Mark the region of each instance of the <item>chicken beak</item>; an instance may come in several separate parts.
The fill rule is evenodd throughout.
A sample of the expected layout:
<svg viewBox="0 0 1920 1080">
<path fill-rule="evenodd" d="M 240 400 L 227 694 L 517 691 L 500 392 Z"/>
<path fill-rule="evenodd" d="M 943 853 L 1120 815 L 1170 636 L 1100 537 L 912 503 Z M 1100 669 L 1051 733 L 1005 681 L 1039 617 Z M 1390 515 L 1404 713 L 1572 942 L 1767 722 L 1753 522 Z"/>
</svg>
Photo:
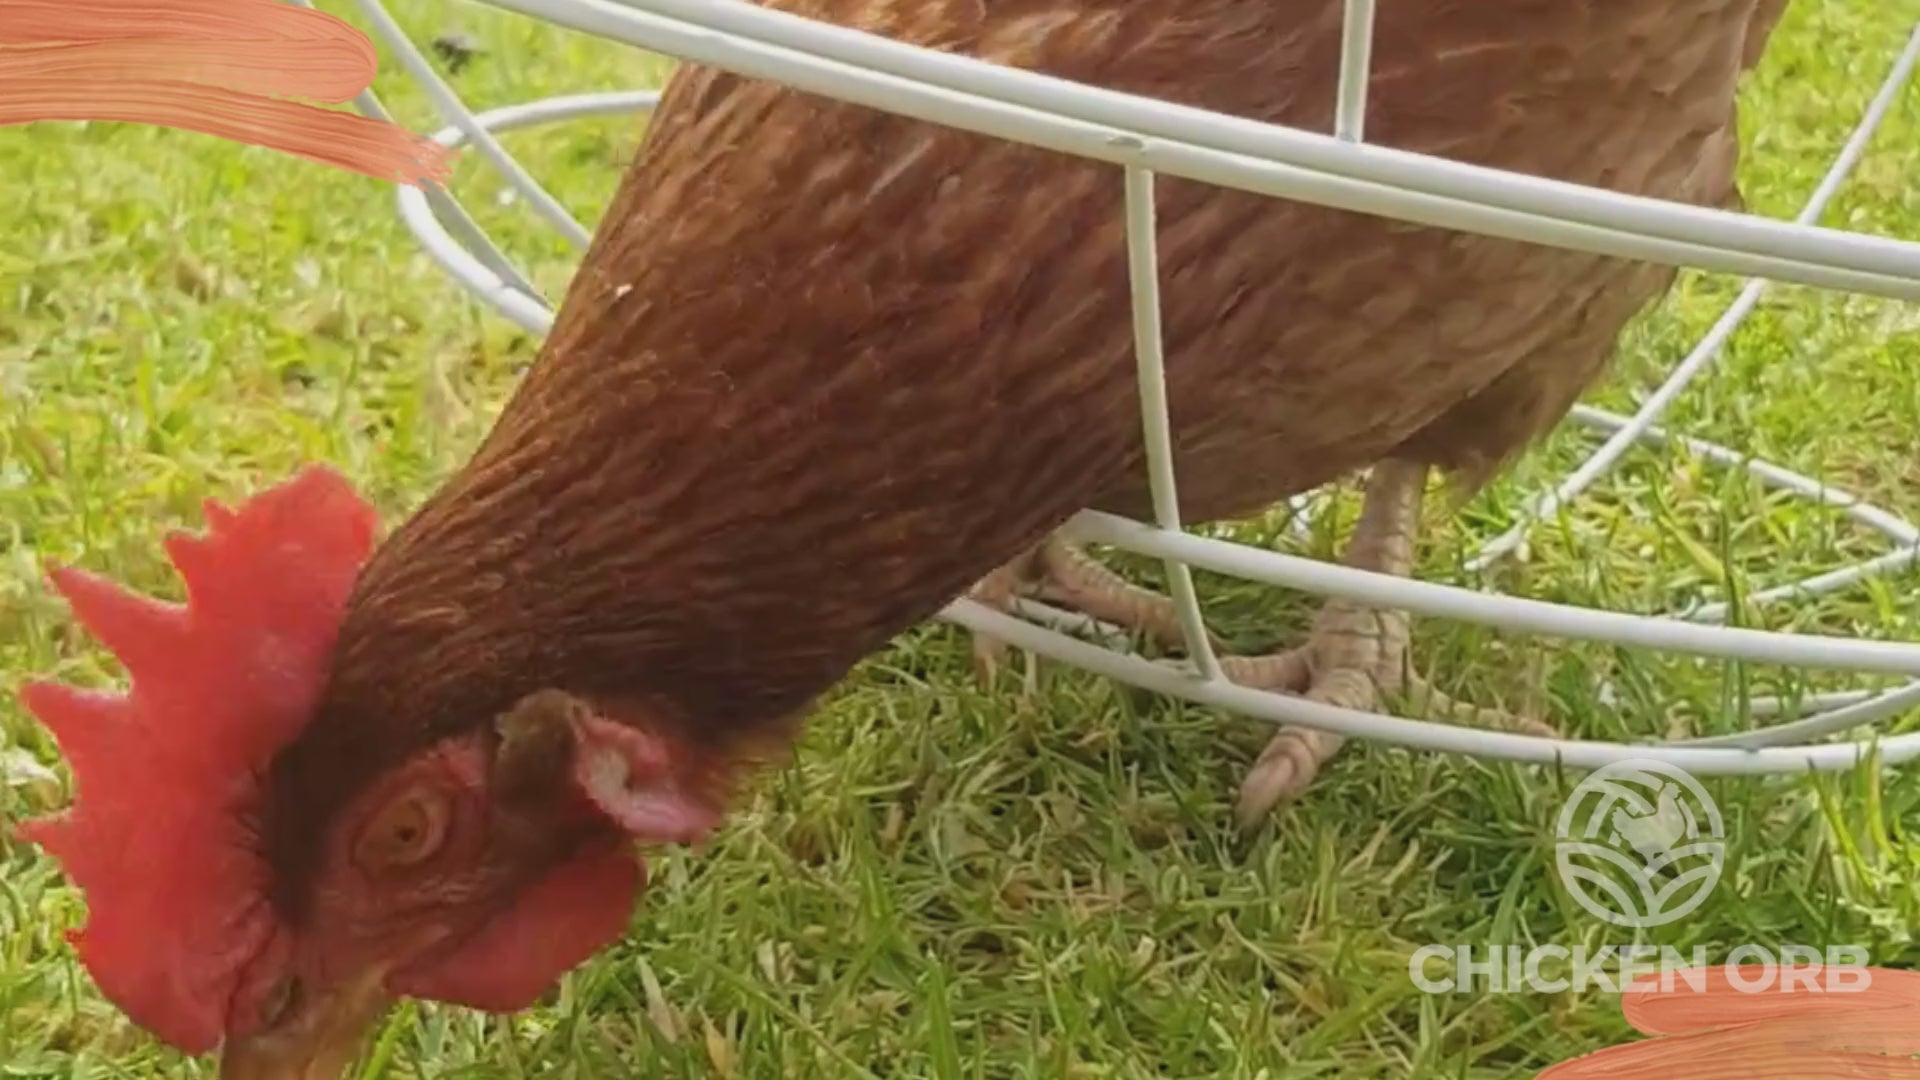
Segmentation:
<svg viewBox="0 0 1920 1080">
<path fill-rule="evenodd" d="M 288 1017 L 261 1032 L 230 1040 L 221 1055 L 219 1074 L 220 1080 L 340 1080 L 355 1060 L 367 1034 L 390 1003 L 379 973 L 375 973 L 299 1003 Z"/>
</svg>

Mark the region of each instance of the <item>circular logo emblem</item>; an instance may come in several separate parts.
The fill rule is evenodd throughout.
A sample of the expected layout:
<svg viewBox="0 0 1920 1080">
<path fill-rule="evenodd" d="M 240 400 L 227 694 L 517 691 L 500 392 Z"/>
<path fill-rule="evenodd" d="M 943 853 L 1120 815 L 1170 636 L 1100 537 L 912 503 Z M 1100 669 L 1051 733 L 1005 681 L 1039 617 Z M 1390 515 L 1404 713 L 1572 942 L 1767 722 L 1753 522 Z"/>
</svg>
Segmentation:
<svg viewBox="0 0 1920 1080">
<path fill-rule="evenodd" d="M 1725 859 L 1725 830 L 1717 807 L 1696 779 L 1678 767 L 1654 760 L 1628 759 L 1593 772 L 1575 788 L 1563 806 L 1556 827 L 1556 867 L 1574 900 L 1594 916 L 1622 927 L 1651 928 L 1674 922 L 1700 907 L 1718 883 Z"/>
</svg>

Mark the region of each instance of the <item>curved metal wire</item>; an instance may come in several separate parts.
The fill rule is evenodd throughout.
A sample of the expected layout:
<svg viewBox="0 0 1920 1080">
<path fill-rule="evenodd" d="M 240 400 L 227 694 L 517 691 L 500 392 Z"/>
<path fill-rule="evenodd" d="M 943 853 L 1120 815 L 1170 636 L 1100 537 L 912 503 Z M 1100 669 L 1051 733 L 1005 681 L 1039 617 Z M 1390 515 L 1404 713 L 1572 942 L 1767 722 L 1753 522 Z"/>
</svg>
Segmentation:
<svg viewBox="0 0 1920 1080">
<path fill-rule="evenodd" d="M 1161 367 L 1151 191 L 1155 171 L 1411 221 L 1582 250 L 1755 276 L 1720 322 L 1631 419 L 1581 405 L 1572 418 L 1614 436 L 1513 531 L 1580 494 L 1633 445 L 1679 441 L 1713 463 L 1745 468 L 1762 482 L 1825 503 L 1901 545 L 1895 552 L 1746 598 L 1749 605 L 1830 592 L 1920 560 L 1920 525 L 1776 465 L 1656 426 L 1655 420 L 1716 353 L 1770 279 L 1920 298 L 1920 245 L 1813 227 L 1920 59 L 1920 26 L 1809 204 L 1794 224 L 1667 203 L 1393 151 L 1364 143 L 1365 92 L 1374 10 L 1373 0 L 1347 0 L 1335 134 L 1329 137 L 1094 88 L 910 46 L 730 0 L 483 0 L 562 26 L 876 108 L 1115 163 L 1123 174 L 1142 410 L 1157 524 L 1085 512 L 1068 525 L 1073 535 L 1162 559 L 1194 661 L 1158 663 L 1061 632 L 1089 620 L 1028 603 L 1016 619 L 960 599 L 942 617 L 1022 647 L 1144 688 L 1252 716 L 1434 751 L 1593 768 L 1628 758 L 1656 758 L 1704 775 L 1848 768 L 1872 753 L 1887 764 L 1920 755 L 1920 732 L 1873 742 L 1811 743 L 1920 705 L 1920 678 L 1894 690 L 1815 694 L 1803 701 L 1825 711 L 1758 731 L 1662 743 L 1629 744 L 1518 735 L 1347 710 L 1232 684 L 1207 645 L 1189 566 L 1307 591 L 1507 629 L 1738 661 L 1920 676 L 1920 645 L 1725 627 L 1726 605 L 1708 603 L 1677 616 L 1642 616 L 1537 601 L 1394 577 L 1190 535 L 1179 526 Z M 431 257 L 469 291 L 532 333 L 545 334 L 553 311 L 482 238 L 471 250 L 459 203 L 446 192 L 402 187 L 399 212 Z M 433 138 L 452 147 L 520 127 L 654 108 L 659 96 L 652 91 L 560 97 L 473 114 L 443 83 L 433 97 L 451 123 Z M 1770 697 L 1753 702 L 1752 716 L 1784 715 L 1791 704 Z M 389 19 L 375 19 L 376 31 L 404 52 L 412 49 Z M 513 162 L 502 172 L 525 195 L 539 186 Z M 1483 549 L 1481 566 L 1519 545 L 1503 537 Z M 442 225 L 450 212 L 466 244 Z"/>
<path fill-rule="evenodd" d="M 1755 308 L 1770 283 L 1759 279 L 1748 281 L 1734 301 L 1698 345 L 1640 407 L 1632 418 L 1553 490 L 1536 500 L 1509 531 L 1488 542 L 1468 564 L 1468 570 L 1479 570 L 1520 547 L 1531 524 L 1579 495 L 1612 468 L 1678 398 L 1687 385 L 1718 357 L 1735 330 Z M 1920 27 L 1915 30 L 1860 120 L 1795 221 L 1806 224 L 1817 222 L 1861 158 L 1873 136 L 1891 112 L 1920 58 Z"/>
</svg>

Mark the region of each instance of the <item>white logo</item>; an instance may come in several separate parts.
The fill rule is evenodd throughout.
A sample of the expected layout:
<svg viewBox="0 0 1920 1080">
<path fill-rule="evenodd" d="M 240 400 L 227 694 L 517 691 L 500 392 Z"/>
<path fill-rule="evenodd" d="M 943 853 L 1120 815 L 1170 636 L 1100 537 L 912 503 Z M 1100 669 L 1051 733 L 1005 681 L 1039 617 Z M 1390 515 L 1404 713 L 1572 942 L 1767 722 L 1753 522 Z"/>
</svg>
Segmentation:
<svg viewBox="0 0 1920 1080">
<path fill-rule="evenodd" d="M 1726 834 L 1718 808 L 1698 782 L 1682 769 L 1659 761 L 1631 758 L 1602 768 L 1584 779 L 1569 796 L 1557 820 L 1556 868 L 1575 901 L 1593 915 L 1620 927 L 1649 928 L 1668 924 L 1696 910 L 1713 891 L 1723 870 Z"/>
</svg>

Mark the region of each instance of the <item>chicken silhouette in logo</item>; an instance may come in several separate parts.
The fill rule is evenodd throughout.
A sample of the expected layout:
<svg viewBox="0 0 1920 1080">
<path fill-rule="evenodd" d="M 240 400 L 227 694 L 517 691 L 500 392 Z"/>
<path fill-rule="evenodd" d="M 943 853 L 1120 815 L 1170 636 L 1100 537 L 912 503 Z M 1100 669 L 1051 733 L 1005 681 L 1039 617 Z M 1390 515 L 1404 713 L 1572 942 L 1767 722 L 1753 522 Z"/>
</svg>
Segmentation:
<svg viewBox="0 0 1920 1080">
<path fill-rule="evenodd" d="M 1610 821 L 1613 831 L 1613 840 L 1617 845 L 1631 849 L 1643 860 L 1648 876 L 1659 874 L 1679 856 L 1673 849 L 1694 833 L 1692 817 L 1681 804 L 1677 787 L 1668 785 L 1662 788 L 1655 805 L 1649 813 L 1637 814 L 1630 806 L 1622 806 L 1613 810 Z"/>
</svg>

